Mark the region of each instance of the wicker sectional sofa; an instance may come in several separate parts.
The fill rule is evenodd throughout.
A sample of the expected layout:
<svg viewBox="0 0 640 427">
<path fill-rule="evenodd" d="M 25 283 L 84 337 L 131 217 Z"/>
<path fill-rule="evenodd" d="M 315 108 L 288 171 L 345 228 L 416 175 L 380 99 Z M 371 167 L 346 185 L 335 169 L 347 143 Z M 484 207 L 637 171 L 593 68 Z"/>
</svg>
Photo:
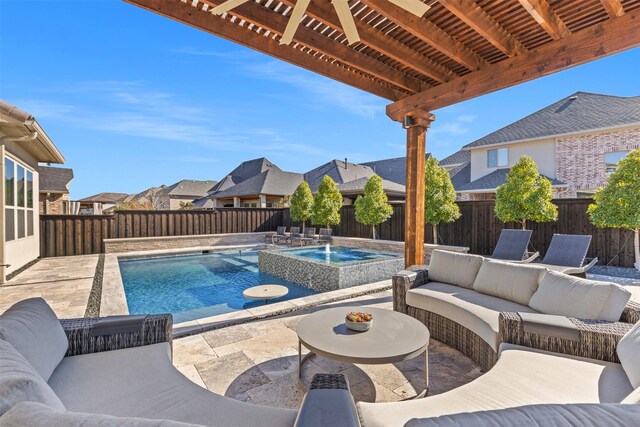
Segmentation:
<svg viewBox="0 0 640 427">
<path fill-rule="evenodd" d="M 416 318 L 428 326 L 432 338 L 443 342 L 463 352 L 487 371 L 496 363 L 500 344 L 506 342 L 552 351 L 618 363 L 615 347 L 620 337 L 629 330 L 632 324 L 640 321 L 640 304 L 630 301 L 630 293 L 619 285 L 592 281 L 549 271 L 541 266 L 501 262 L 474 255 L 434 251 L 430 266 L 414 266 L 393 276 L 393 309 Z"/>
</svg>

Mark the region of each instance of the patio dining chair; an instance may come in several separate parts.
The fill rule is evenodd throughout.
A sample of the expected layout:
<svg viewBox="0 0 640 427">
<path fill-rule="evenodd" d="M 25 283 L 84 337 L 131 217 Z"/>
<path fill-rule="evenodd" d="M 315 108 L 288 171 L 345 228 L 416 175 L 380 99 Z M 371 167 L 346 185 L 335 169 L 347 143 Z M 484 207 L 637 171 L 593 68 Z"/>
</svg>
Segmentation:
<svg viewBox="0 0 640 427">
<path fill-rule="evenodd" d="M 287 239 L 288 235 L 286 233 L 286 226 L 278 226 L 277 229 L 276 234 L 272 234 L 271 237 L 271 243 L 274 244 Z"/>
<path fill-rule="evenodd" d="M 497 243 L 491 256 L 494 259 L 508 261 L 518 263 L 529 263 L 538 258 L 539 254 L 538 252 L 532 253 L 527 251 L 532 234 L 532 230 L 507 229 L 503 229 Z"/>
<path fill-rule="evenodd" d="M 292 244 L 296 243 L 300 243 L 301 246 L 306 244 L 309 243 L 313 243 L 316 239 L 316 228 L 312 227 L 309 227 L 305 228 L 303 236 L 297 237 L 293 239 L 292 240 Z"/>
<path fill-rule="evenodd" d="M 284 239 L 286 243 L 293 244 L 293 239 L 296 239 L 302 237 L 300 233 L 300 227 L 292 227 L 291 226 L 289 235 Z"/>
<path fill-rule="evenodd" d="M 587 235 L 554 234 L 549 247 L 543 259 L 541 264 L 551 270 L 582 277 L 586 277 L 586 272 L 597 263 L 598 258 L 587 259 L 586 256 L 593 236 Z"/>
</svg>

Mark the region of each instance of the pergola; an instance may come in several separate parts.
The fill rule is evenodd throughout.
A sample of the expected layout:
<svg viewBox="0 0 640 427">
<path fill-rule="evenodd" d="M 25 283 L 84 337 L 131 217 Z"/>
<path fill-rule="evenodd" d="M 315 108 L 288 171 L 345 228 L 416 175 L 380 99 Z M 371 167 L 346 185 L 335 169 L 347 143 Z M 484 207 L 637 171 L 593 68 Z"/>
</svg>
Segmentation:
<svg viewBox="0 0 640 427">
<path fill-rule="evenodd" d="M 406 174 L 405 261 L 407 265 L 422 264 L 424 256 L 424 182 L 426 131 L 435 117 L 430 111 L 547 75 L 640 45 L 640 0 L 310 0 L 124 0 L 130 3 L 389 100 L 386 113 L 393 120 L 401 122 L 406 131 L 407 163 Z M 616 78 L 613 73 L 602 79 Z M 295 24 L 287 26 L 291 17 Z"/>
</svg>

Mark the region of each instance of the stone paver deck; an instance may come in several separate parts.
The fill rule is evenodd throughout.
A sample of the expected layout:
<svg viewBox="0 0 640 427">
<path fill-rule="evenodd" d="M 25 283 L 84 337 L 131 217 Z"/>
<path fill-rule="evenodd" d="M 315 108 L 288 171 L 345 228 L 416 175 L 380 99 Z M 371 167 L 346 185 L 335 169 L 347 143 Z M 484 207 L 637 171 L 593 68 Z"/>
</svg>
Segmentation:
<svg viewBox="0 0 640 427">
<path fill-rule="evenodd" d="M 271 318 L 228 327 L 174 340 L 174 365 L 194 382 L 214 392 L 243 401 L 272 406 L 298 408 L 305 393 L 297 379 L 297 336 L 295 330 L 297 323 L 304 315 L 330 307 L 360 305 L 392 309 L 391 291 L 359 297 L 338 303 L 328 304 Z M 415 396 L 417 392 L 424 389 L 424 359 L 420 357 L 401 363 L 382 365 L 355 365 L 338 362 L 316 356 L 304 365 L 304 380 L 307 384 L 315 372 L 344 373 L 349 379 L 354 397 L 357 401 L 396 401 Z M 459 352 L 432 339 L 429 350 L 430 395 L 444 392 L 469 382 L 481 374 L 479 367 Z"/>
</svg>

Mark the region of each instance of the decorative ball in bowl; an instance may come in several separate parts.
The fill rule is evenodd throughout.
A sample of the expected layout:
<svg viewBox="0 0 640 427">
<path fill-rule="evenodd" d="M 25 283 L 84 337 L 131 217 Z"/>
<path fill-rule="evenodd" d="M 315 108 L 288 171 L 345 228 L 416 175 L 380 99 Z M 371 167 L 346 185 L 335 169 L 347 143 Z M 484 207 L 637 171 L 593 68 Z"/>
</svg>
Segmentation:
<svg viewBox="0 0 640 427">
<path fill-rule="evenodd" d="M 371 328 L 373 320 L 373 316 L 369 313 L 363 312 L 351 312 L 346 315 L 345 319 L 345 323 L 346 327 L 354 331 L 361 332 L 367 331 Z"/>
</svg>

